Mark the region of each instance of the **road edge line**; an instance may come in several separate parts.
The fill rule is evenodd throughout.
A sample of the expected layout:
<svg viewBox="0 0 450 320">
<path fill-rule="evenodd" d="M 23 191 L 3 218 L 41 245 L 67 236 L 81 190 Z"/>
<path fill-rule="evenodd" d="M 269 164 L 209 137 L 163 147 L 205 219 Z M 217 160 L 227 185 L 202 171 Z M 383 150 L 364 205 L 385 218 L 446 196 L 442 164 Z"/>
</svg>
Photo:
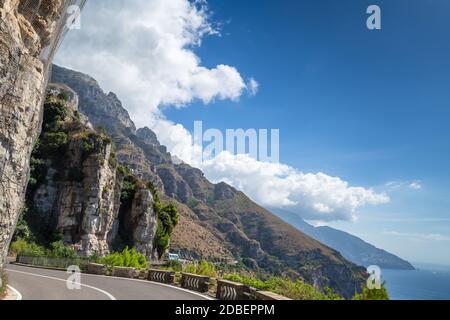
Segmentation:
<svg viewBox="0 0 450 320">
<path fill-rule="evenodd" d="M 6 270 L 9 272 L 14 272 L 29 275 L 37 277 L 45 278 L 59 281 L 66 282 L 67 282 L 67 280 L 61 279 L 55 277 L 47 276 L 36 274 L 20 271 L 9 269 Z M 81 283 L 80 285 L 97 291 L 105 295 L 111 300 L 117 300 L 113 295 L 106 291 L 96 287 L 84 284 Z"/>
<path fill-rule="evenodd" d="M 98 275 L 86 273 L 82 273 L 85 275 L 96 277 L 109 278 L 122 280 L 129 281 L 134 281 L 144 283 L 148 283 L 155 284 L 161 286 L 167 287 L 181 291 L 201 297 L 212 301 L 216 300 L 214 298 L 201 293 L 190 290 L 176 286 L 168 284 L 161 283 L 148 280 L 137 279 L 133 278 L 118 277 L 103 275 Z"/>
<path fill-rule="evenodd" d="M 16 296 L 16 299 L 13 299 L 17 301 L 22 300 L 22 298 L 23 298 L 21 293 L 16 289 L 13 287 L 9 285 L 7 285 L 8 288 L 12 291 L 13 291 Z"/>
<path fill-rule="evenodd" d="M 93 277 L 102 278 L 109 278 L 123 280 L 137 281 L 138 282 L 155 284 L 158 285 L 171 288 L 198 296 L 207 300 L 213 301 L 218 300 L 210 296 L 197 292 L 183 288 L 168 284 L 161 283 L 148 280 L 137 279 L 131 278 L 119 277 L 104 275 L 99 275 L 87 273 L 84 272 L 81 274 Z M 50 270 L 54 271 L 65 272 L 64 270 L 58 269 L 42 268 L 38 266 L 29 265 L 23 264 L 15 263 L 11 265 L 14 265 L 31 268 L 45 270 Z M 10 270 L 12 269 L 7 269 Z"/>
</svg>

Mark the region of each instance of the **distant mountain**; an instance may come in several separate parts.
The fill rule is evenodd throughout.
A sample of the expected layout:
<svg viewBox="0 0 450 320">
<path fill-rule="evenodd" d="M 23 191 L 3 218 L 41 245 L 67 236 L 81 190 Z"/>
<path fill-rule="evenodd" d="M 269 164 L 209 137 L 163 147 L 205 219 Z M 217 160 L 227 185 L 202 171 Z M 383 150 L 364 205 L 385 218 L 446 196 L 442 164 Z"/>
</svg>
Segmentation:
<svg viewBox="0 0 450 320">
<path fill-rule="evenodd" d="M 409 262 L 402 259 L 397 256 L 386 251 L 378 248 L 351 234 L 327 226 L 319 227 L 315 227 L 307 223 L 297 214 L 277 209 L 270 210 L 283 220 L 289 223 L 304 233 L 340 252 L 345 258 L 354 263 L 362 266 L 377 265 L 382 268 L 389 269 L 414 270 L 414 268 Z"/>
<path fill-rule="evenodd" d="M 202 171 L 174 159 L 158 141 L 156 135 L 148 128 L 136 129 L 128 114 L 116 96 L 112 93 L 106 94 L 94 79 L 84 74 L 53 65 L 52 82 L 65 84 L 74 90 L 79 96 L 79 111 L 87 117 L 94 126 L 102 126 L 112 138 L 116 148 L 115 152 L 118 160 L 131 168 L 133 173 L 144 180 L 151 181 L 159 190 L 163 200 L 169 200 L 175 203 L 180 213 L 180 221 L 174 232 L 171 242 L 171 250 L 189 258 L 213 260 L 236 260 L 259 274 L 289 276 L 293 278 L 301 278 L 318 288 L 324 289 L 328 287 L 348 298 L 352 296 L 363 284 L 367 275 L 364 269 L 344 259 L 341 254 L 300 231 L 250 200 L 245 194 L 224 183 L 214 184 L 207 180 Z"/>
</svg>

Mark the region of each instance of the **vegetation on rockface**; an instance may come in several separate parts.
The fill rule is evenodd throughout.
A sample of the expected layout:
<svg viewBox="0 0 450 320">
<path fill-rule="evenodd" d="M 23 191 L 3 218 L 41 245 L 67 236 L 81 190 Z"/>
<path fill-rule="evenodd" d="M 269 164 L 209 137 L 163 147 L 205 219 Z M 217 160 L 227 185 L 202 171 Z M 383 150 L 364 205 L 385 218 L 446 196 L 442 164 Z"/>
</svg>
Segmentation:
<svg viewBox="0 0 450 320">
<path fill-rule="evenodd" d="M 217 273 L 216 269 L 214 265 L 209 263 L 206 261 L 201 261 L 197 264 L 189 264 L 183 267 L 183 272 L 200 275 L 208 276 L 213 277 L 217 277 Z"/>
<path fill-rule="evenodd" d="M 155 202 L 155 209 L 157 213 L 158 217 L 158 224 L 155 241 L 156 249 L 160 258 L 161 258 L 170 246 L 170 238 L 173 231 L 177 224 L 178 224 L 179 218 L 176 206 L 172 203 L 162 206 L 159 202 Z"/>
<path fill-rule="evenodd" d="M 81 148 L 83 152 L 82 161 L 86 160 L 89 156 L 103 149 L 107 145 L 112 143 L 111 138 L 104 134 L 94 131 L 83 131 L 79 136 L 81 143 Z"/>
<path fill-rule="evenodd" d="M 148 268 L 148 262 L 146 258 L 143 254 L 137 252 L 135 248 L 130 249 L 126 247 L 122 252 L 116 252 L 101 258 L 96 259 L 96 262 L 107 266 L 110 268 L 115 267 L 123 267 L 144 268 Z"/>
<path fill-rule="evenodd" d="M 47 180 L 64 181 L 70 181 L 76 183 L 82 183 L 84 179 L 82 164 L 91 156 L 98 154 L 98 160 L 106 162 L 112 168 L 117 168 L 118 173 L 124 175 L 124 181 L 121 193 L 121 217 L 131 210 L 136 191 L 143 186 L 147 187 L 152 193 L 154 198 L 154 208 L 158 218 L 158 230 L 154 241 L 158 253 L 161 258 L 169 245 L 172 232 L 178 222 L 178 215 L 176 207 L 172 204 L 161 204 L 156 188 L 135 177 L 131 170 L 124 166 L 120 165 L 116 159 L 114 146 L 108 159 L 101 158 L 101 151 L 105 149 L 107 145 L 112 144 L 111 138 L 106 134 L 104 128 L 97 128 L 96 131 L 89 129 L 82 125 L 80 113 L 70 110 L 67 104 L 68 95 L 63 93 L 56 96 L 49 94 L 45 99 L 42 132 L 34 148 L 31 159 L 31 166 L 29 183 L 27 191 L 26 208 L 20 218 L 17 230 L 14 236 L 14 250 L 23 254 L 50 256 L 70 256 L 73 252 L 63 252 L 65 247 L 58 237 L 51 215 L 41 212 L 33 205 L 36 192 L 40 186 L 48 184 Z M 125 249 L 134 245 L 129 232 L 120 232 L 113 246 L 114 251 L 118 251 L 118 255 L 123 254 Z M 80 146 L 81 156 L 78 163 L 75 160 L 73 167 L 67 165 L 67 158 L 63 155 L 73 152 L 72 145 Z M 111 186 L 106 186 L 102 192 L 109 193 Z M 55 176 L 49 176 L 49 170 L 54 170 Z M 118 225 L 123 225 L 122 220 Z"/>
<path fill-rule="evenodd" d="M 10 248 L 10 252 L 19 255 L 34 257 L 41 257 L 64 258 L 77 258 L 78 256 L 77 252 L 73 249 L 64 245 L 63 241 L 61 240 L 56 241 L 50 244 L 49 248 L 43 246 L 31 241 L 24 240 L 19 238 L 11 244 Z"/>
<path fill-rule="evenodd" d="M 312 286 L 299 279 L 295 281 L 288 278 L 280 277 L 270 277 L 268 280 L 264 281 L 255 277 L 239 275 L 240 274 L 230 274 L 224 276 L 224 279 L 241 283 L 260 290 L 273 292 L 295 300 L 342 300 L 343 298 L 329 290 L 324 293 L 317 290 Z"/>
<path fill-rule="evenodd" d="M 370 289 L 367 287 L 363 287 L 362 292 L 354 295 L 353 300 L 390 300 L 389 295 L 384 283 L 383 283 L 380 289 Z"/>
<path fill-rule="evenodd" d="M 153 198 L 154 205 L 153 203 L 154 210 L 157 215 L 157 229 L 154 242 L 158 256 L 162 258 L 164 254 L 170 246 L 170 238 L 179 221 L 179 216 L 177 208 L 173 203 L 162 204 L 158 192 L 154 186 L 150 183 L 144 184 L 144 182 L 135 177 L 128 168 L 121 166 L 120 169 L 124 174 L 124 180 L 121 195 L 121 204 L 120 225 L 124 226 L 125 225 L 123 220 L 126 212 L 131 209 L 133 200 L 135 196 L 137 189 L 144 186 L 151 191 Z M 117 241 L 121 244 L 132 245 L 132 241 L 130 241 L 129 237 L 124 230 L 119 230 L 119 238 Z M 118 245 L 115 249 L 121 249 Z"/>
<path fill-rule="evenodd" d="M 47 212 L 40 212 L 39 208 L 34 206 L 34 198 L 37 190 L 42 186 L 48 184 L 47 180 L 64 181 L 78 183 L 82 183 L 84 179 L 83 168 L 84 161 L 92 155 L 98 154 L 99 161 L 103 161 L 101 154 L 108 144 L 111 144 L 111 139 L 106 134 L 89 129 L 81 123 L 81 115 L 76 111 L 70 109 L 67 103 L 68 94 L 64 91 L 57 95 L 48 94 L 45 101 L 42 128 L 41 134 L 33 150 L 30 162 L 30 177 L 27 189 L 26 206 L 19 220 L 18 227 L 14 236 L 14 240 L 22 239 L 34 243 L 53 251 L 52 244 L 58 241 L 58 235 L 51 217 Z M 69 145 L 79 146 L 81 153 L 80 159 L 74 159 L 73 164 L 68 166 L 68 153 L 73 151 Z M 115 161 L 113 154 L 111 156 L 110 164 Z M 50 170 L 54 170 L 54 176 L 49 175 Z"/>
<path fill-rule="evenodd" d="M 203 260 L 196 264 L 192 263 L 185 265 L 182 264 L 178 261 L 169 261 L 164 268 L 165 270 L 169 270 L 177 272 L 183 272 L 193 274 L 206 276 L 213 277 L 217 277 L 218 273 L 216 270 L 215 266 L 207 261 Z"/>
</svg>

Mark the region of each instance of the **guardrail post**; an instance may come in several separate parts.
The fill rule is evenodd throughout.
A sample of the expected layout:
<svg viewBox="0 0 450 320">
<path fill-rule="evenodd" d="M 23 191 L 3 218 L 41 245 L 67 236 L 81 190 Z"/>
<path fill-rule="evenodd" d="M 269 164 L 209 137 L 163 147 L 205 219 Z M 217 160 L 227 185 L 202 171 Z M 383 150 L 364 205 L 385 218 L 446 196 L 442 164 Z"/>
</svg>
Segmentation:
<svg viewBox="0 0 450 320">
<path fill-rule="evenodd" d="M 209 288 L 209 285 L 210 277 L 206 276 L 200 276 L 192 274 L 184 273 L 182 273 L 181 283 L 181 287 L 184 288 L 204 293 L 204 292 L 208 292 Z"/>
<path fill-rule="evenodd" d="M 168 284 L 173 284 L 175 280 L 175 272 L 173 271 L 160 270 L 154 269 L 150 269 L 148 272 L 148 280 L 151 281 L 163 283 Z"/>
<path fill-rule="evenodd" d="M 217 279 L 217 287 L 216 298 L 220 300 L 250 300 L 254 299 L 254 293 L 256 290 L 248 286 L 241 283 L 233 282 L 232 281 Z"/>
</svg>

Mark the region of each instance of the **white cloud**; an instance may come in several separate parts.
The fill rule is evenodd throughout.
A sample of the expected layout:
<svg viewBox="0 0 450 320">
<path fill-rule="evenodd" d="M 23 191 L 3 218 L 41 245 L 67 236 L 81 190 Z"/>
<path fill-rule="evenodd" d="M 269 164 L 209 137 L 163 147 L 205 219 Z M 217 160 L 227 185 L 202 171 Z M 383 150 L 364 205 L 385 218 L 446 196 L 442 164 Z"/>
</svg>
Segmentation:
<svg viewBox="0 0 450 320">
<path fill-rule="evenodd" d="M 265 206 L 284 208 L 299 212 L 305 219 L 325 221 L 340 220 L 356 220 L 356 209 L 366 205 L 376 205 L 389 202 L 389 197 L 385 194 L 377 194 L 375 190 L 349 186 L 347 182 L 337 177 L 332 177 L 323 173 L 305 173 L 286 165 L 281 164 L 260 162 L 246 155 L 239 155 L 235 156 L 225 151 L 220 154 L 215 158 L 198 165 L 209 179 L 216 182 L 225 181 L 243 191 L 257 202 Z"/>
<path fill-rule="evenodd" d="M 259 83 L 253 78 L 252 77 L 249 81 L 248 85 L 247 85 L 249 92 L 252 96 L 256 95 L 259 89 Z"/>
<path fill-rule="evenodd" d="M 409 184 L 409 188 L 413 189 L 414 190 L 418 190 L 422 189 L 422 185 L 420 181 L 415 181 Z"/>
<path fill-rule="evenodd" d="M 405 233 L 394 231 L 384 231 L 383 234 L 399 237 L 404 237 L 417 241 L 417 240 L 422 241 L 439 241 L 437 242 L 446 241 L 450 241 L 450 237 L 448 236 L 437 233 L 424 234 L 416 233 Z"/>
<path fill-rule="evenodd" d="M 237 68 L 223 64 L 210 68 L 204 67 L 193 49 L 200 45 L 205 36 L 217 34 L 209 19 L 205 1 L 171 0 L 111 0 L 107 1 L 89 1 L 82 15 L 82 29 L 70 32 L 57 56 L 56 63 L 89 74 L 98 80 L 103 89 L 114 92 L 120 97 L 138 127 L 147 125 L 156 132 L 161 143 L 167 146 L 170 152 L 185 161 L 203 169 L 207 177 L 215 182 L 225 181 L 240 189 L 262 205 L 290 208 L 299 212 L 306 219 L 319 221 L 344 220 L 354 220 L 358 209 L 365 205 L 375 205 L 389 202 L 388 196 L 363 187 L 352 187 L 342 179 L 321 173 L 305 173 L 285 165 L 259 162 L 244 155 L 235 157 L 225 152 L 214 159 L 204 163 L 194 163 L 193 153 L 199 152 L 198 148 L 192 148 L 192 135 L 182 126 L 164 118 L 160 109 L 168 105 L 181 107 L 197 99 L 207 104 L 217 99 L 237 100 L 245 91 L 254 96 L 259 90 L 259 83 L 251 77 L 246 85 Z"/>
<path fill-rule="evenodd" d="M 234 67 L 222 64 L 209 68 L 202 66 L 200 59 L 192 49 L 201 44 L 203 37 L 217 33 L 209 20 L 205 1 L 171 0 L 135 0 L 131 2 L 122 0 L 110 0 L 108 1 L 89 1 L 82 15 L 82 28 L 69 33 L 56 58 L 56 63 L 87 73 L 96 78 L 104 89 L 118 94 L 129 109 L 131 116 L 138 126 L 145 126 L 154 114 L 159 114 L 159 108 L 165 105 L 174 105 L 180 107 L 196 99 L 209 103 L 215 99 L 238 99 L 247 88 L 251 94 L 256 91 L 255 80 L 246 85 L 239 72 Z"/>
<path fill-rule="evenodd" d="M 392 181 L 385 184 L 386 187 L 390 190 L 410 189 L 415 190 L 421 190 L 422 188 L 422 184 L 420 181 L 416 180 L 414 181 Z"/>
</svg>

